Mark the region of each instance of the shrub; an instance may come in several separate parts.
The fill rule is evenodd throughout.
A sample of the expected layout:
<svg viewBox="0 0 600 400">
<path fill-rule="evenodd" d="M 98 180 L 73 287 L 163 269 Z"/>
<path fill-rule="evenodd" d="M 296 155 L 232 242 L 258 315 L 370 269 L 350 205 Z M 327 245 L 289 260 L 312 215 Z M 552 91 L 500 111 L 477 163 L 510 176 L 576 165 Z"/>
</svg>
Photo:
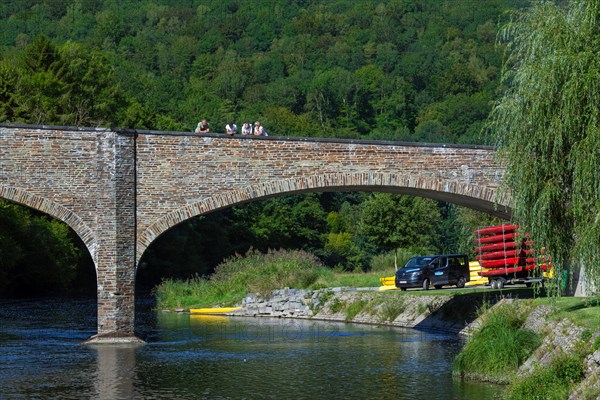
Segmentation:
<svg viewBox="0 0 600 400">
<path fill-rule="evenodd" d="M 196 306 L 229 305 L 237 303 L 249 292 L 253 292 L 266 295 L 276 289 L 287 287 L 294 288 L 306 288 L 314 283 L 318 278 L 323 268 L 317 258 L 311 254 L 301 250 L 289 251 L 270 251 L 266 254 L 251 249 L 245 256 L 237 255 L 226 260 L 218 266 L 210 279 L 196 277 L 184 282 L 170 280 L 166 280 L 156 288 L 157 304 L 159 308 L 190 308 Z"/>
<path fill-rule="evenodd" d="M 507 381 L 506 376 L 517 369 L 540 343 L 541 339 L 539 335 L 532 331 L 521 328 L 525 316 L 520 313 L 515 305 L 509 304 L 495 306 L 489 311 L 481 327 L 473 336 L 454 361 L 454 372 L 463 375 L 467 373 L 482 374 L 499 381 Z"/>
</svg>

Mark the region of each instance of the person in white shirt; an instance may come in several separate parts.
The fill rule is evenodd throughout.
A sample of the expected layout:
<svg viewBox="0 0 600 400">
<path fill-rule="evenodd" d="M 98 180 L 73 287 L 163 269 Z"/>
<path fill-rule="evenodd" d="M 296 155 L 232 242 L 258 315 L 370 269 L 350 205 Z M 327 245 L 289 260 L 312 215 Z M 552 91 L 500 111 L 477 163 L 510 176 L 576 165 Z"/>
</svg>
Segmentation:
<svg viewBox="0 0 600 400">
<path fill-rule="evenodd" d="M 251 135 L 252 133 L 252 126 L 250 122 L 247 122 L 243 124 L 241 132 L 242 135 Z"/>
<path fill-rule="evenodd" d="M 229 122 L 226 126 L 225 128 L 228 135 L 233 136 L 237 133 L 237 127 L 233 122 Z"/>
<path fill-rule="evenodd" d="M 254 125 L 254 129 L 253 134 L 256 136 L 268 136 L 267 132 L 266 131 L 259 121 L 256 121 Z"/>
</svg>

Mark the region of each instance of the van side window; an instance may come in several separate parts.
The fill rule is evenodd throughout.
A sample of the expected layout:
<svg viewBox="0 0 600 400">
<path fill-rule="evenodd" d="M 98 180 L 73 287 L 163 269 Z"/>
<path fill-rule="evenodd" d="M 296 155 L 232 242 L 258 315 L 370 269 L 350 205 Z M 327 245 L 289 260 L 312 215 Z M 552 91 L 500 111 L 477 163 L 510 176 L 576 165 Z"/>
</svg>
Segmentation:
<svg viewBox="0 0 600 400">
<path fill-rule="evenodd" d="M 459 267 L 464 266 L 463 259 L 462 257 L 454 257 L 450 258 L 449 266 L 454 267 Z"/>
</svg>

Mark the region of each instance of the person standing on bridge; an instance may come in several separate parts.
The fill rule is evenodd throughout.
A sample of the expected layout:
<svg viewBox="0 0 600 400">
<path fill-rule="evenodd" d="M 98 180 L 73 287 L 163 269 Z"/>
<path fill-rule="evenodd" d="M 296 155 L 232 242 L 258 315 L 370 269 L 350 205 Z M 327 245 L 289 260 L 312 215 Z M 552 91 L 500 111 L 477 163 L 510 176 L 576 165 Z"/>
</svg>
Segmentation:
<svg viewBox="0 0 600 400">
<path fill-rule="evenodd" d="M 268 136 L 267 132 L 266 131 L 259 121 L 256 121 L 254 125 L 254 129 L 253 134 L 256 136 Z"/>
<path fill-rule="evenodd" d="M 233 122 L 229 122 L 226 126 L 225 128 L 228 135 L 233 136 L 237 133 L 237 127 Z"/>
<path fill-rule="evenodd" d="M 210 131 L 210 127 L 206 119 L 202 119 L 202 121 L 198 123 L 195 133 L 200 134 L 209 133 Z"/>
</svg>

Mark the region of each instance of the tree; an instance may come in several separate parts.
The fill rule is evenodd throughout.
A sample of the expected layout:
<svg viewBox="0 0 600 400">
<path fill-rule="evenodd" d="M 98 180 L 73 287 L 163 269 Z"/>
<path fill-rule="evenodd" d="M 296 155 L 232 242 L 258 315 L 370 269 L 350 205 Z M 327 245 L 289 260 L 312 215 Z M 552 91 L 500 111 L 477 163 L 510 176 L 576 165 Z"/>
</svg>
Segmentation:
<svg viewBox="0 0 600 400">
<path fill-rule="evenodd" d="M 72 283 L 76 276 L 76 266 L 83 252 L 76 245 L 69 227 L 63 223 L 40 215 L 36 215 L 25 208 L 0 199 L 0 292 L 19 294 L 43 294 L 60 292 L 70 288 Z"/>
<path fill-rule="evenodd" d="M 600 0 L 575 0 L 562 7 L 549 2 L 537 2 L 529 11 L 516 14 L 516 18 L 502 29 L 500 39 L 507 45 L 508 55 L 502 78 L 506 90 L 495 106 L 488 123 L 489 132 L 496 134 L 501 158 L 506 161 L 505 186 L 510 190 L 515 220 L 532 233 L 533 239 L 545 247 L 559 271 L 571 263 L 585 268 L 587 280 L 597 291 L 600 286 L 600 178 Z"/>
<path fill-rule="evenodd" d="M 375 193 L 362 204 L 363 209 L 360 224 L 361 231 L 367 235 L 372 243 L 379 247 L 388 249 L 409 248 L 423 248 L 432 249 L 437 241 L 438 233 L 438 228 L 441 224 L 441 217 L 440 212 L 433 200 L 403 195 L 394 195 L 386 193 Z M 395 256 L 395 265 L 397 269 L 397 261 Z"/>
</svg>

